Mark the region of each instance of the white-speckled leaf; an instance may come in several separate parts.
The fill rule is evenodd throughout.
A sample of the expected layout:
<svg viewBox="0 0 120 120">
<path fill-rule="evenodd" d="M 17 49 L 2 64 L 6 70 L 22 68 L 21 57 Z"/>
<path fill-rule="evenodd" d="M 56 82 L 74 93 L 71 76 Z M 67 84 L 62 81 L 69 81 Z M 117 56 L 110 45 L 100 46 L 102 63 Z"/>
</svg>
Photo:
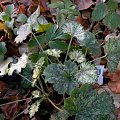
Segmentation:
<svg viewBox="0 0 120 120">
<path fill-rule="evenodd" d="M 93 64 L 86 62 L 82 63 L 81 63 L 80 67 L 80 71 L 77 73 L 76 77 L 80 83 L 84 83 L 82 84 L 88 83 L 89 84 L 96 83 L 98 79 L 97 70 Z"/>
<path fill-rule="evenodd" d="M 64 25 L 63 23 L 62 30 L 65 34 L 66 33 L 70 34 L 72 37 L 76 37 L 78 41 L 78 43 L 79 41 L 81 45 L 82 45 L 86 44 L 84 42 L 86 36 L 85 31 L 84 31 L 82 26 L 79 24 L 73 21 L 69 21 L 71 22 L 66 22 Z"/>
<path fill-rule="evenodd" d="M 22 41 L 26 39 L 26 37 L 31 33 L 30 24 L 29 26 L 26 22 L 26 24 L 20 26 L 20 27 L 17 32 L 18 35 L 15 39 L 16 44 L 17 43 L 21 43 Z"/>
<path fill-rule="evenodd" d="M 13 63 L 12 62 L 8 71 L 8 75 L 12 75 L 15 70 L 19 73 L 21 72 L 22 68 L 25 68 L 28 61 L 28 56 L 25 54 L 24 54 L 17 60 L 19 61 L 15 64 Z"/>
<path fill-rule="evenodd" d="M 45 69 L 43 73 L 44 73 L 46 82 L 51 83 L 52 83 L 55 90 L 58 91 L 59 94 L 64 94 L 65 92 L 69 94 L 70 94 L 70 93 L 75 87 L 79 86 L 78 79 L 75 78 L 75 74 L 78 72 L 78 68 L 76 64 L 70 61 L 67 61 L 64 66 L 64 64 L 51 63 L 53 64 L 48 65 Z"/>
</svg>

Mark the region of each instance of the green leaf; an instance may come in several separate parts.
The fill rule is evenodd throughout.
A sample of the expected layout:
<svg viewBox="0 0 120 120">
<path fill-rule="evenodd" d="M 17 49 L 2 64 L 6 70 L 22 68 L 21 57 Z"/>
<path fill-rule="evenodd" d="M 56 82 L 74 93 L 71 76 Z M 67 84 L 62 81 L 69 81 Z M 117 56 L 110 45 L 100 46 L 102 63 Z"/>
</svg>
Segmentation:
<svg viewBox="0 0 120 120">
<path fill-rule="evenodd" d="M 21 85 L 23 88 L 27 88 L 31 87 L 32 77 L 32 69 L 30 65 L 27 65 L 25 69 L 23 69 L 22 74 L 22 75 L 28 79 L 27 81 L 26 79 L 22 77 L 21 81 Z M 29 81 L 28 82 L 28 80 L 29 80 Z"/>
<path fill-rule="evenodd" d="M 19 14 L 17 17 L 16 21 L 19 22 L 23 23 L 27 22 L 27 16 L 24 14 Z"/>
<path fill-rule="evenodd" d="M 42 32 L 46 32 L 52 25 L 52 23 L 48 23 L 46 24 L 39 24 L 39 28 L 37 32 L 38 33 Z"/>
<path fill-rule="evenodd" d="M 118 3 L 117 3 L 113 0 L 109 0 L 106 5 L 107 5 L 107 8 L 109 12 L 113 12 L 114 11 L 118 8 Z"/>
<path fill-rule="evenodd" d="M 0 120 L 4 120 L 4 115 L 2 114 L 0 114 Z"/>
<path fill-rule="evenodd" d="M 14 23 L 14 19 L 10 20 L 12 21 L 5 21 L 5 23 L 9 28 L 13 29 Z"/>
<path fill-rule="evenodd" d="M 47 66 L 48 64 L 48 56 L 44 53 L 32 53 L 30 57 L 30 58 L 33 64 L 34 63 L 35 63 L 42 57 L 46 58 L 45 59 L 45 64 L 43 64 Z"/>
<path fill-rule="evenodd" d="M 46 39 L 49 41 L 61 39 L 69 39 L 70 38 L 69 35 L 63 33 L 61 29 L 57 29 L 57 26 L 56 25 L 52 25 L 48 30 L 46 33 Z"/>
<path fill-rule="evenodd" d="M 11 16 L 13 14 L 14 10 L 14 4 L 10 4 L 12 5 L 7 5 L 6 8 L 5 13 L 9 16 Z"/>
<path fill-rule="evenodd" d="M 62 29 L 63 33 L 67 33 L 68 34 L 72 36 L 70 37 L 76 37 L 78 41 L 78 43 L 79 41 L 81 45 L 84 45 L 84 41 L 86 36 L 85 33 L 85 31 L 84 31 L 82 26 L 79 24 L 73 21 L 69 21 L 71 22 L 67 22 L 63 24 Z"/>
<path fill-rule="evenodd" d="M 68 44 L 66 42 L 62 41 L 49 41 L 49 44 L 50 48 L 58 49 L 62 51 L 66 51 L 68 48 Z"/>
<path fill-rule="evenodd" d="M 36 40 L 35 38 L 31 38 L 28 44 L 29 48 L 35 48 L 35 47 L 39 47 L 39 44 L 43 47 L 44 47 L 44 44 L 46 43 L 46 39 L 45 39 L 45 36 L 43 34 L 42 35 L 36 36 L 37 39 L 37 41 Z M 38 43 L 39 42 L 39 44 Z M 37 41 L 38 41 L 38 42 Z"/>
<path fill-rule="evenodd" d="M 120 41 L 119 40 L 111 39 L 108 41 L 107 42 L 104 47 L 105 53 L 107 56 L 106 55 L 108 62 L 107 63 L 109 71 L 114 72 L 117 67 L 118 63 L 120 59 Z"/>
<path fill-rule="evenodd" d="M 100 56 L 99 55 L 101 54 L 100 47 L 100 46 L 96 38 L 95 39 L 95 35 L 89 32 L 86 33 L 85 45 L 87 49 L 88 50 L 94 55 Z"/>
<path fill-rule="evenodd" d="M 84 84 L 87 83 L 89 84 L 96 83 L 98 79 L 97 70 L 93 64 L 86 62 L 84 62 L 80 64 L 80 70 L 76 75 L 76 80 L 77 78 L 79 82 Z"/>
<path fill-rule="evenodd" d="M 74 89 L 71 93 L 70 97 L 64 100 L 64 108 L 68 111 L 70 115 L 76 115 L 75 120 L 103 120 L 103 119 L 100 118 L 106 118 L 104 117 L 108 116 L 108 119 L 104 119 L 107 120 L 115 120 L 115 114 L 114 116 L 115 110 L 115 106 L 114 108 L 112 97 L 105 92 L 101 93 L 102 94 L 97 94 L 96 90 L 93 89 L 92 86 L 88 85 L 89 84 L 85 84 L 83 85 L 79 88 Z M 110 118 L 111 117 L 113 118 Z"/>
<path fill-rule="evenodd" d="M 0 55 L 4 55 L 7 51 L 5 42 L 0 42 Z"/>
<path fill-rule="evenodd" d="M 52 83 L 55 90 L 58 91 L 59 94 L 64 94 L 65 92 L 69 94 L 70 94 L 71 91 L 77 86 L 79 86 L 77 79 L 76 80 L 75 75 L 78 70 L 77 65 L 74 63 L 70 61 L 67 61 L 65 65 L 61 64 L 53 63 L 49 65 L 45 68 L 44 73 L 43 71 L 45 78 L 46 82 L 51 83 Z"/>
<path fill-rule="evenodd" d="M 64 8 L 64 2 L 60 1 L 53 3 L 48 5 L 48 7 L 53 8 Z"/>
<path fill-rule="evenodd" d="M 92 20 L 94 21 L 98 21 L 104 18 L 108 13 L 107 6 L 103 3 L 99 4 L 95 7 L 95 9 L 92 13 Z"/>
<path fill-rule="evenodd" d="M 4 55 L 0 55 L 0 61 L 1 63 L 4 59 Z"/>
<path fill-rule="evenodd" d="M 50 120 L 67 120 L 68 116 L 69 116 L 67 111 L 65 109 L 64 112 L 56 112 L 52 114 Z"/>
<path fill-rule="evenodd" d="M 108 14 L 103 21 L 104 24 L 110 28 L 114 30 L 115 29 L 120 25 L 120 16 L 115 12 L 111 13 L 113 14 Z"/>
</svg>

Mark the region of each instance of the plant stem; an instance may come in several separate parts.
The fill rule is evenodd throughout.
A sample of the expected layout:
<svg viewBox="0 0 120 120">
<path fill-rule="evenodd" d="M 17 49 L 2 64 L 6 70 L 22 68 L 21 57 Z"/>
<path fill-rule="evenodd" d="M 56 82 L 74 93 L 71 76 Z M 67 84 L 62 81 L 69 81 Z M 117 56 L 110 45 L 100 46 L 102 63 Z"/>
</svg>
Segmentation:
<svg viewBox="0 0 120 120">
<path fill-rule="evenodd" d="M 32 31 L 32 34 L 38 44 L 40 49 L 43 51 L 43 49 L 41 45 L 36 37 Z"/>
<path fill-rule="evenodd" d="M 32 82 L 27 78 L 21 74 L 17 73 L 18 75 L 22 77 L 26 80 L 32 84 Z M 42 92 L 43 92 L 42 89 L 40 89 L 35 83 L 35 87 Z"/>
<path fill-rule="evenodd" d="M 66 62 L 68 55 L 70 48 L 72 41 L 73 37 L 72 35 L 69 43 L 69 44 L 66 55 L 65 59 L 65 63 Z"/>
<path fill-rule="evenodd" d="M 48 98 L 47 98 L 50 103 L 58 110 L 61 112 L 63 112 L 63 110 L 58 107 Z"/>
<path fill-rule="evenodd" d="M 6 103 L 0 105 L 0 108 L 2 106 L 11 104 L 19 102 L 28 100 L 29 99 L 35 99 L 33 98 L 29 97 L 31 98 L 27 98 L 14 101 Z"/>
<path fill-rule="evenodd" d="M 88 62 L 93 62 L 106 57 L 107 55 L 108 54 L 105 55 L 100 57 L 90 61 Z"/>
</svg>

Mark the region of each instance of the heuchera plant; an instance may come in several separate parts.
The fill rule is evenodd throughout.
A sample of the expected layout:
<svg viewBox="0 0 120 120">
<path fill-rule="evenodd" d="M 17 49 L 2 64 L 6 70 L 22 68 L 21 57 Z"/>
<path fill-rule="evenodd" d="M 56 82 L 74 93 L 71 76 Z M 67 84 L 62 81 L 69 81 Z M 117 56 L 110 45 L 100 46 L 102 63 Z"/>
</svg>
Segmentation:
<svg viewBox="0 0 120 120">
<path fill-rule="evenodd" d="M 94 61 L 98 60 L 101 53 L 101 49 L 98 41 L 93 33 L 85 31 L 80 23 L 75 22 L 75 17 L 80 13 L 75 9 L 75 5 L 69 0 L 65 0 L 64 2 L 60 1 L 49 5 L 49 7 L 56 10 L 56 21 L 54 24 L 50 23 L 46 20 L 44 16 L 40 15 L 40 8 L 38 7 L 36 11 L 32 15 L 28 17 L 23 15 L 18 15 L 18 19 L 13 19 L 22 23 L 22 25 L 18 27 L 8 25 L 11 21 L 13 24 L 12 17 L 12 13 L 7 13 L 9 8 L 13 12 L 14 6 L 12 5 L 7 7 L 5 12 L 1 13 L 1 20 L 5 22 L 7 27 L 13 30 L 17 28 L 16 37 L 14 42 L 19 43 L 24 43 L 24 40 L 29 39 L 28 46 L 27 50 L 23 52 L 21 56 L 15 64 L 13 60 L 4 60 L 4 56 L 6 52 L 5 42 L 0 42 L 0 61 L 3 61 L 0 65 L 0 70 L 1 76 L 6 74 L 11 75 L 15 72 L 22 77 L 22 81 L 24 88 L 30 87 L 34 87 L 37 89 L 33 93 L 33 99 L 38 99 L 30 106 L 29 110 L 30 118 L 34 116 L 35 112 L 37 112 L 41 103 L 46 100 L 52 104 L 58 111 L 52 114 L 50 119 L 62 120 L 66 120 L 71 116 L 77 120 L 115 120 L 115 109 L 112 98 L 108 93 L 104 92 L 98 94 L 96 90 L 92 86 L 97 83 L 98 79 L 97 69 L 94 63 Z M 107 59 L 107 66 L 110 71 L 114 71 L 116 68 L 120 58 L 120 41 L 116 39 L 109 39 L 104 46 L 105 56 L 102 56 Z M 98 21 L 104 18 L 104 23 L 110 27 L 116 28 L 116 25 L 108 24 L 106 21 L 110 14 L 112 20 L 112 16 L 117 16 L 115 12 L 114 12 L 117 7 L 115 3 L 113 9 L 110 7 L 111 1 L 106 4 L 99 4 L 93 12 L 92 17 L 93 21 Z M 51 95 L 47 87 L 48 83 L 52 84 L 54 90 L 59 94 L 63 95 L 63 102 L 58 106 L 50 99 Z M 91 55 L 97 58 L 89 62 L 86 58 L 86 55 Z M 100 13 L 98 18 L 96 16 L 99 12 L 103 12 L 105 9 L 104 14 Z M 73 40 L 78 44 L 76 47 L 73 43 Z M 21 17 L 23 17 L 25 21 L 21 21 Z M 106 11 L 110 10 L 111 14 Z M 7 17 L 10 19 L 4 19 Z"/>
</svg>

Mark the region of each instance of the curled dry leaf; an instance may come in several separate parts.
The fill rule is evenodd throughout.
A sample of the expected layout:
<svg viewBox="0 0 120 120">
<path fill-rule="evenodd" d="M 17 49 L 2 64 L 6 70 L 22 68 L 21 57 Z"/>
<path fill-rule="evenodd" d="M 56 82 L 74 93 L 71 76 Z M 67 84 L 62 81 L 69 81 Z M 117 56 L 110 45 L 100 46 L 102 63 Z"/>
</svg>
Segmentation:
<svg viewBox="0 0 120 120">
<path fill-rule="evenodd" d="M 113 73 L 108 73 L 108 75 L 111 80 L 108 84 L 108 86 L 112 91 L 116 93 L 120 93 L 120 70 L 117 70 Z"/>
<path fill-rule="evenodd" d="M 76 5 L 78 6 L 76 7 L 80 10 L 84 10 L 88 8 L 95 3 L 91 0 L 74 0 Z"/>
</svg>

